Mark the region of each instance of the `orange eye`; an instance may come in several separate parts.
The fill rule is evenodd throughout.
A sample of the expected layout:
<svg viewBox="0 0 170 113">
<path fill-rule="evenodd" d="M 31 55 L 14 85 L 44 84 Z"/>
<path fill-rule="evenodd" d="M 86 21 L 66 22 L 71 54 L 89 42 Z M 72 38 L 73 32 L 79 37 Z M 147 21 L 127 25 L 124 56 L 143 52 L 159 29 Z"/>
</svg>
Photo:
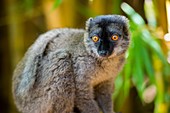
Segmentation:
<svg viewBox="0 0 170 113">
<path fill-rule="evenodd" d="M 93 36 L 92 39 L 94 42 L 98 42 L 99 41 L 99 37 L 97 36 Z"/>
<path fill-rule="evenodd" d="M 118 35 L 114 35 L 110 38 L 114 41 L 117 41 L 119 39 Z"/>
</svg>

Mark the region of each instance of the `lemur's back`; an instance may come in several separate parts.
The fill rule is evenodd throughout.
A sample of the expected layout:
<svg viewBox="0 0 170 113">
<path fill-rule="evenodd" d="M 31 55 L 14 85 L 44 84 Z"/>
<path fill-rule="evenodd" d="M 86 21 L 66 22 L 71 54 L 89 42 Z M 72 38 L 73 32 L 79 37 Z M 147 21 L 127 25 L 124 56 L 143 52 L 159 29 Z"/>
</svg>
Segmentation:
<svg viewBox="0 0 170 113">
<path fill-rule="evenodd" d="M 47 95 L 48 97 L 47 92 L 45 93 L 41 89 L 42 87 L 42 89 L 51 84 L 54 78 L 49 76 L 54 74 L 56 70 L 60 70 L 59 68 L 65 68 L 65 70 L 71 70 L 71 66 L 70 53 L 74 52 L 75 50 L 74 46 L 75 47 L 79 46 L 80 40 L 82 44 L 83 39 L 84 31 L 85 30 L 71 29 L 55 29 L 57 30 L 52 30 L 46 33 L 41 35 L 30 48 L 29 48 L 24 57 L 17 66 L 14 72 L 13 81 L 13 89 L 14 99 L 16 100 L 16 104 L 20 106 L 19 109 L 21 111 L 26 111 L 29 113 L 33 113 L 35 112 L 37 108 L 41 108 L 41 112 L 50 111 L 49 109 L 53 109 L 49 105 L 47 110 L 47 106 L 43 105 L 44 104 L 49 104 L 48 99 L 46 101 Z M 55 67 L 59 69 L 55 69 L 51 68 L 51 72 L 48 68 L 49 66 L 54 66 Z M 59 71 L 57 72 L 58 76 L 59 76 L 61 72 Z M 70 77 L 70 80 L 67 82 L 73 82 Z M 50 81 L 46 80 L 48 79 L 52 80 Z M 68 88 L 72 90 L 74 88 Z M 42 99 L 41 96 L 45 96 Z M 76 51 L 79 49 L 81 48 L 77 48 Z M 69 74 L 71 72 L 68 72 L 68 76 Z M 47 91 L 48 89 L 50 87 L 47 87 Z M 61 67 L 57 67 L 57 65 L 59 66 Z M 71 84 L 70 87 L 72 87 Z M 67 89 L 66 86 L 65 89 Z M 53 102 L 52 99 L 51 102 Z M 39 112 L 38 109 L 37 112 Z M 45 72 L 48 71 L 47 73 Z M 66 90 L 65 93 L 67 92 Z"/>
</svg>

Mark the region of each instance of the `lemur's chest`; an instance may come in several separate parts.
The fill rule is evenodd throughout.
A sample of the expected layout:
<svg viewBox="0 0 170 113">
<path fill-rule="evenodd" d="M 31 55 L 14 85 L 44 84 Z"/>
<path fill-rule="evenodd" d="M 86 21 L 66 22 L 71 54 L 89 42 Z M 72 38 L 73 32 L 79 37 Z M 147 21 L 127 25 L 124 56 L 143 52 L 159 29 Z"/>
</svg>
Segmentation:
<svg viewBox="0 0 170 113">
<path fill-rule="evenodd" d="M 112 60 L 98 61 L 90 57 L 78 57 L 76 60 L 75 64 L 74 62 L 74 71 L 76 76 L 76 80 L 78 81 L 85 80 L 87 80 L 82 82 L 87 82 L 88 84 L 92 84 L 94 86 L 104 81 L 109 80 L 115 78 L 115 76 L 116 76 L 119 69 L 117 68 L 119 68 L 118 64 L 119 66 L 119 61 L 115 60 L 117 59 Z"/>
<path fill-rule="evenodd" d="M 114 67 L 117 65 L 113 62 L 111 60 L 110 62 L 108 61 L 104 61 L 99 64 L 97 66 L 96 64 L 95 71 L 91 76 L 92 76 L 91 83 L 93 86 L 97 86 L 96 85 L 101 83 L 102 82 L 115 78 L 115 74 L 117 73 L 114 73 L 115 71 Z"/>
</svg>

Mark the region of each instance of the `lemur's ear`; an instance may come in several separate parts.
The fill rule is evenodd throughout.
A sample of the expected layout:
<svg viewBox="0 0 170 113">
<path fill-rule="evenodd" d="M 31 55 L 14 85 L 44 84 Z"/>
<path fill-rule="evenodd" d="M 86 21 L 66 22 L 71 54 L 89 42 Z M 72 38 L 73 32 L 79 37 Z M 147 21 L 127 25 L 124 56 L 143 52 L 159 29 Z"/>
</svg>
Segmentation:
<svg viewBox="0 0 170 113">
<path fill-rule="evenodd" d="M 122 19 L 124 22 L 123 28 L 124 38 L 129 40 L 130 38 L 129 24 L 129 22 L 128 18 L 127 18 L 124 16 L 122 16 Z"/>
<path fill-rule="evenodd" d="M 86 26 L 85 27 L 86 31 L 89 31 L 90 27 L 90 24 L 93 19 L 92 17 L 90 18 L 86 21 Z"/>
</svg>

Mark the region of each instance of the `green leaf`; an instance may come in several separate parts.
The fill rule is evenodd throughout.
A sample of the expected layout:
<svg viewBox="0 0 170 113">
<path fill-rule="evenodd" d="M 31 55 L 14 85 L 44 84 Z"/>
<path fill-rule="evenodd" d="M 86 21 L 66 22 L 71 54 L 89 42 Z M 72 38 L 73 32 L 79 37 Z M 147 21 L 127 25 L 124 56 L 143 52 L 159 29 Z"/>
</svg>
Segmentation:
<svg viewBox="0 0 170 113">
<path fill-rule="evenodd" d="M 52 10 L 56 9 L 62 2 L 62 0 L 55 0 L 54 5 L 53 4 Z"/>
<path fill-rule="evenodd" d="M 143 86 L 144 81 L 144 77 L 143 66 L 143 55 L 141 49 L 142 47 L 141 42 L 141 38 L 139 37 L 134 37 L 134 44 L 135 42 L 134 52 L 135 56 L 133 66 L 133 80 L 138 92 L 140 98 L 142 99 L 142 95 L 144 90 L 144 84 Z"/>
<path fill-rule="evenodd" d="M 123 84 L 123 79 L 121 73 L 120 76 L 119 74 L 115 80 L 115 85 L 116 83 L 115 88 L 113 95 L 113 98 L 116 98 L 119 94 L 121 90 L 121 88 Z"/>
<path fill-rule="evenodd" d="M 144 61 L 143 59 L 146 72 L 146 75 L 148 75 L 151 82 L 154 83 L 155 83 L 155 80 L 153 66 L 151 60 L 152 60 L 149 56 L 149 54 L 148 50 L 145 45 L 144 46 L 143 44 L 144 48 L 142 48 L 142 50 Z"/>
<path fill-rule="evenodd" d="M 123 87 L 123 91 L 122 89 L 124 96 L 123 94 L 124 97 L 122 98 L 126 98 L 129 94 L 130 90 L 130 85 L 131 87 L 130 80 L 131 82 L 130 78 L 126 78 L 125 76 Z"/>
<path fill-rule="evenodd" d="M 124 97 L 125 99 L 128 95 L 130 90 L 130 85 L 131 77 L 132 73 L 131 75 L 132 71 L 131 65 L 133 61 L 132 62 L 133 56 L 132 55 L 134 54 L 129 54 L 128 58 L 124 67 L 124 74 L 123 72 L 124 78 L 123 90 L 124 92 Z M 128 52 L 131 53 L 131 52 L 133 48 L 132 49 L 130 48 Z"/>
<path fill-rule="evenodd" d="M 167 62 L 165 57 L 162 51 L 160 46 L 153 38 L 148 30 L 144 29 L 142 33 L 143 38 L 142 36 L 142 38 L 145 43 L 150 47 L 155 54 L 159 57 L 163 64 L 166 64 Z"/>
<path fill-rule="evenodd" d="M 141 16 L 137 13 L 135 11 L 131 6 L 124 2 L 121 4 L 121 9 L 125 12 L 132 21 L 138 25 L 145 25 L 145 22 Z"/>
</svg>

